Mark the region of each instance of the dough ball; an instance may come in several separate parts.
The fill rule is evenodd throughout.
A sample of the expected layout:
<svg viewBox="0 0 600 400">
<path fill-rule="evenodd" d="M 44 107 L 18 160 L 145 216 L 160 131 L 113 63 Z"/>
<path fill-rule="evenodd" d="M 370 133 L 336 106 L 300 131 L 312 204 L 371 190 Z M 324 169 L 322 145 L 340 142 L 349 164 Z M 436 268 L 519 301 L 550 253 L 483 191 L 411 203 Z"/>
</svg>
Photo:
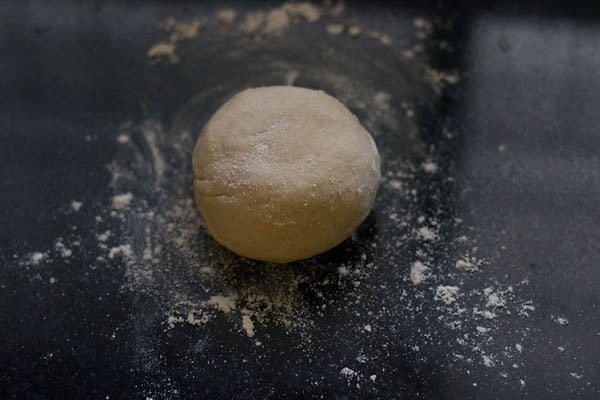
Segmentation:
<svg viewBox="0 0 600 400">
<path fill-rule="evenodd" d="M 341 102 L 321 91 L 285 86 L 274 86 L 244 90 L 225 103 L 211 118 L 203 129 L 194 149 L 193 158 L 195 199 L 209 233 L 220 243 L 239 255 L 253 259 L 282 263 L 308 258 L 332 248 L 347 238 L 367 216 L 373 205 L 380 179 L 380 158 L 373 139 L 356 118 Z"/>
</svg>

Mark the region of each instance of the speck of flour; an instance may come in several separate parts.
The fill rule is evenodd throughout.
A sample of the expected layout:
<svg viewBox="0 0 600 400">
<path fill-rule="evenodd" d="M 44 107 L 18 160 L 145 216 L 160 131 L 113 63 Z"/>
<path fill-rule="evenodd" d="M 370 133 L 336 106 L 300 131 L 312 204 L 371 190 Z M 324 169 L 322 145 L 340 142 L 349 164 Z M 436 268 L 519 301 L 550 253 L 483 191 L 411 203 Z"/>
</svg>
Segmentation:
<svg viewBox="0 0 600 400">
<path fill-rule="evenodd" d="M 219 295 L 211 296 L 207 302 L 208 305 L 224 313 L 230 313 L 231 311 L 236 309 L 236 295 L 228 296 Z"/>
<path fill-rule="evenodd" d="M 438 165 L 434 162 L 430 161 L 426 161 L 421 164 L 422 167 L 425 172 L 432 174 L 436 173 L 438 170 Z"/>
<path fill-rule="evenodd" d="M 233 24 L 235 21 L 237 17 L 237 13 L 235 9 L 229 8 L 225 8 L 227 9 L 222 9 L 217 12 L 215 16 L 215 18 L 219 24 Z"/>
<path fill-rule="evenodd" d="M 125 245 L 121 245 L 110 248 L 108 254 L 108 258 L 111 259 L 118 257 L 128 258 L 132 256 L 132 252 L 131 248 L 129 244 L 123 244 Z"/>
<path fill-rule="evenodd" d="M 254 324 L 250 316 L 251 315 L 242 315 L 242 328 L 248 337 L 254 337 L 255 333 L 254 332 Z"/>
<path fill-rule="evenodd" d="M 437 235 L 436 234 L 431 228 L 427 227 L 421 227 L 417 230 L 417 234 L 422 240 L 429 241 L 433 241 L 437 239 Z"/>
<path fill-rule="evenodd" d="M 359 375 L 357 372 L 347 367 L 345 367 L 340 370 L 340 375 L 341 375 L 349 381 L 356 379 Z"/>
<path fill-rule="evenodd" d="M 342 34 L 344 30 L 344 26 L 341 24 L 333 23 L 335 24 L 329 24 L 326 26 L 326 30 L 329 35 L 333 35 L 336 36 Z"/>
<path fill-rule="evenodd" d="M 459 288 L 455 286 L 441 285 L 436 288 L 435 293 L 435 300 L 439 300 L 448 305 L 453 303 L 457 301 L 457 297 L 459 292 Z"/>
<path fill-rule="evenodd" d="M 429 269 L 420 261 L 416 261 L 411 265 L 410 276 L 411 281 L 414 285 L 418 285 L 420 284 L 426 279 L 426 275 L 425 272 Z"/>
<path fill-rule="evenodd" d="M 31 264 L 35 266 L 40 264 L 47 256 L 45 253 L 39 252 L 35 252 L 31 254 L 30 259 Z"/>
<path fill-rule="evenodd" d="M 112 208 L 118 210 L 122 210 L 128 207 L 131 203 L 133 199 L 133 195 L 131 192 L 127 192 L 122 194 L 116 195 L 112 197 Z"/>
</svg>

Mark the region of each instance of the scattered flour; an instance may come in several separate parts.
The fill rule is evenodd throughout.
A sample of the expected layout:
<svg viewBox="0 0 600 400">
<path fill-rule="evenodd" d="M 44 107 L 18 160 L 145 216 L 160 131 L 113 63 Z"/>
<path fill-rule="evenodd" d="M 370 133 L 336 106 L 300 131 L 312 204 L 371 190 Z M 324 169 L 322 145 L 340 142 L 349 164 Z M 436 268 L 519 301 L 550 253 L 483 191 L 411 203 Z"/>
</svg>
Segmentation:
<svg viewBox="0 0 600 400">
<path fill-rule="evenodd" d="M 82 202 L 76 201 L 72 201 L 70 206 L 72 210 L 77 212 L 78 211 L 82 208 L 83 204 Z"/>
<path fill-rule="evenodd" d="M 262 333 L 257 327 L 273 323 L 302 334 L 309 331 L 315 317 L 322 317 L 333 307 L 354 313 L 353 305 L 361 300 L 351 289 L 365 284 L 386 290 L 395 282 L 368 280 L 370 272 L 381 267 L 368 251 L 360 259 L 331 265 L 318 265 L 320 261 L 308 261 L 301 272 L 285 266 L 270 266 L 267 274 L 262 265 L 230 256 L 205 237 L 200 237 L 202 223 L 188 193 L 165 189 L 158 180 L 166 171 L 169 177 L 176 176 L 170 161 L 181 152 L 184 166 L 190 159 L 185 151 L 194 145 L 190 135 L 172 136 L 172 143 L 160 140 L 168 134 L 159 126 L 145 123 L 123 131 L 116 137 L 117 143 L 131 143 L 118 149 L 121 153 L 134 152 L 146 162 L 141 169 L 145 178 L 151 166 L 159 206 L 148 209 L 143 198 L 130 211 L 135 185 L 115 186 L 117 195 L 112 198 L 112 211 L 128 210 L 134 222 L 116 218 L 119 228 L 106 225 L 110 219 L 103 215 L 96 218 L 99 259 L 127 258 L 127 274 L 133 289 L 166 296 L 164 320 L 170 329 L 180 324 L 197 325 L 205 324 L 219 312 L 226 314 L 236 327 L 230 331 L 254 337 Z M 503 357 L 514 357 L 523 349 L 520 343 L 504 353 L 493 348 L 494 336 L 501 332 L 503 316 L 513 309 L 521 316 L 536 309 L 532 304 L 513 304 L 514 297 L 498 289 L 486 288 L 482 299 L 480 288 L 468 289 L 464 280 L 475 278 L 456 271 L 476 271 L 481 263 L 462 248 L 470 239 L 446 241 L 443 216 L 438 221 L 432 216 L 414 218 L 422 212 L 418 207 L 422 200 L 413 183 L 415 177 L 438 172 L 438 165 L 431 161 L 413 165 L 386 164 L 387 173 L 382 189 L 403 200 L 379 211 L 388 218 L 381 221 L 390 226 L 394 240 L 381 251 L 391 260 L 408 242 L 417 248 L 413 259 L 420 259 L 411 265 L 409 277 L 415 288 L 410 285 L 401 288 L 403 301 L 396 304 L 376 305 L 368 306 L 368 324 L 360 323 L 353 327 L 367 338 L 380 333 L 378 318 L 390 312 L 405 312 L 408 318 L 422 318 L 422 305 L 432 302 L 421 288 L 435 291 L 434 300 L 454 307 L 437 307 L 423 318 L 426 330 L 406 339 L 416 353 L 431 343 L 423 338 L 436 334 L 438 321 L 446 331 L 456 331 L 456 342 L 465 349 L 452 355 L 452 360 L 462 360 L 463 364 L 476 363 L 480 356 L 485 367 L 511 366 Z M 241 21 L 243 32 L 274 35 L 282 34 L 294 23 L 319 21 L 322 11 L 331 16 L 344 6 L 321 7 L 307 3 L 294 3 L 245 14 Z M 170 36 L 154 48 L 152 58 L 165 58 L 179 61 L 176 51 L 179 41 L 197 37 L 202 27 L 200 23 L 180 23 L 168 17 L 160 28 Z M 399 115 L 414 116 L 415 99 L 393 99 L 389 92 L 368 89 L 365 103 L 359 104 L 349 95 L 344 99 L 357 108 L 377 111 L 378 116 L 388 116 L 397 108 Z M 389 36 L 381 32 L 365 30 L 347 20 L 329 21 L 328 34 L 342 34 L 346 28 L 347 36 L 373 38 L 385 45 L 393 42 Z M 449 259 L 456 260 L 455 268 L 436 264 L 432 248 L 451 243 L 444 251 L 453 252 Z M 428 75 L 438 86 L 458 82 L 458 75 L 428 69 Z M 217 11 L 216 20 L 219 24 L 234 24 L 237 17 L 235 9 Z M 125 176 L 137 167 L 131 163 L 132 157 L 123 157 L 121 166 L 111 172 Z M 427 35 L 431 25 L 426 19 L 415 19 L 413 23 L 421 36 Z M 423 46 L 399 50 L 412 59 L 422 56 Z M 339 373 L 348 379 L 360 379 L 360 373 L 345 366 Z M 31 253 L 28 263 L 39 264 L 46 258 L 46 253 Z M 356 360 L 366 367 L 372 355 L 361 350 Z M 406 268 L 402 268 L 391 278 L 407 284 Z M 318 308 L 306 304 L 307 290 L 319 301 Z M 328 292 L 343 293 L 344 302 L 326 297 Z M 133 244 L 110 247 L 105 243 L 112 239 Z M 299 73 L 294 68 L 292 75 L 285 75 L 286 82 L 293 84 Z M 438 159 L 432 149 L 428 155 L 420 154 L 418 159 Z M 187 177 L 183 177 L 172 185 L 188 187 Z M 172 300 L 172 294 L 184 297 L 186 301 Z M 238 26 L 219 30 L 231 34 Z M 139 150 L 140 140 L 131 141 L 131 137 L 146 139 Z M 445 128 L 445 136 L 449 141 L 454 136 Z M 488 284 L 501 289 L 501 284 L 491 280 Z M 416 220 L 421 227 L 415 232 L 412 223 Z M 347 81 L 339 90 L 343 93 L 348 90 Z M 132 229 L 121 236 L 122 226 Z M 330 33 L 330 25 L 339 25 L 341 30 L 337 27 Z M 134 173 L 128 179 L 137 183 Z M 442 281 L 456 286 L 438 285 Z M 211 293 L 230 293 L 227 297 Z M 374 374 L 368 377 L 374 383 L 376 378 Z M 416 125 L 417 119 L 406 122 Z M 461 225 L 457 216 L 455 227 Z M 427 275 L 429 268 L 436 274 Z M 188 283 L 193 290 L 184 289 Z"/>
</svg>

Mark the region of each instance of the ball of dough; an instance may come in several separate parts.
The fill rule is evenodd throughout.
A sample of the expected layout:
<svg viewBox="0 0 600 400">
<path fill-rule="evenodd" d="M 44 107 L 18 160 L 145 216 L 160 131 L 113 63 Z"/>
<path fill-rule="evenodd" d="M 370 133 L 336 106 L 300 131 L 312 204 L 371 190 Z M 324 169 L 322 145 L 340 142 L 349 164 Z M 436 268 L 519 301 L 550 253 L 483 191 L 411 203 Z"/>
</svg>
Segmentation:
<svg viewBox="0 0 600 400">
<path fill-rule="evenodd" d="M 193 152 L 194 184 L 195 200 L 209 233 L 220 243 L 239 255 L 258 260 L 282 263 L 308 258 L 332 248 L 347 238 L 367 216 L 373 205 L 380 179 L 380 158 L 373 139 L 352 113 L 339 101 L 321 91 L 285 86 L 274 86 L 244 90 L 225 103 L 210 119 L 201 133 Z"/>
</svg>

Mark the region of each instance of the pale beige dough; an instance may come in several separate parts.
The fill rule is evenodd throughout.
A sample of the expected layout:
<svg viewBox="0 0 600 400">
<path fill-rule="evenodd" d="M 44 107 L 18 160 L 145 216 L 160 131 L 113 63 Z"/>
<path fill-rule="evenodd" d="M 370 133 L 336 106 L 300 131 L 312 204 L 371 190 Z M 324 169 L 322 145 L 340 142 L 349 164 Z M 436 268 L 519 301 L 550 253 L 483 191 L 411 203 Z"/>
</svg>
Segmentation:
<svg viewBox="0 0 600 400">
<path fill-rule="evenodd" d="M 195 199 L 209 233 L 220 243 L 239 255 L 254 259 L 282 263 L 308 258 L 332 248 L 350 236 L 371 210 L 380 181 L 380 158 L 373 139 L 352 113 L 341 102 L 321 91 L 287 86 L 274 86 L 244 90 L 230 99 L 211 117 L 201 133 L 193 153 L 194 185 Z"/>
</svg>

